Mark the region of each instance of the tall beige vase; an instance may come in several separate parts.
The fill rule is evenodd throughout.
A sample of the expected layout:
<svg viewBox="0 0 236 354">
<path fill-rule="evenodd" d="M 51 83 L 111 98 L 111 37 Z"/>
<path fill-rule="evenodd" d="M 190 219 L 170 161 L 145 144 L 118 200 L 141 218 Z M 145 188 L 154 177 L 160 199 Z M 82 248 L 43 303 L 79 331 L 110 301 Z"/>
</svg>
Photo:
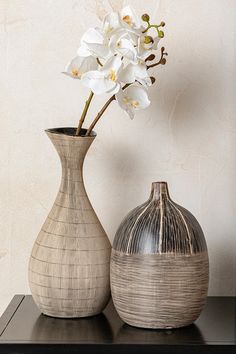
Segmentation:
<svg viewBox="0 0 236 354">
<path fill-rule="evenodd" d="M 45 131 L 59 154 L 62 168 L 62 176 L 60 188 L 53 206 L 34 244 L 29 263 L 29 283 L 33 298 L 43 314 L 55 317 L 84 317 L 98 314 L 104 309 L 110 298 L 109 269 L 111 246 L 107 236 L 95 213 L 89 200 L 84 186 L 82 170 L 85 156 L 96 135 L 88 136 L 74 136 L 75 128 L 60 128 Z"/>
</svg>

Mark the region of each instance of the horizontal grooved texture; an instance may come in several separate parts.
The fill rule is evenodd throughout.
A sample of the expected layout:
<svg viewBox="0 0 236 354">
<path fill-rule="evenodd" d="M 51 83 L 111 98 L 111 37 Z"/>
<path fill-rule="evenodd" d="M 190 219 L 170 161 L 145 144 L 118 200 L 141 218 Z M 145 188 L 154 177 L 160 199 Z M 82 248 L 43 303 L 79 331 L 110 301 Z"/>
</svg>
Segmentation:
<svg viewBox="0 0 236 354">
<path fill-rule="evenodd" d="M 29 284 L 34 300 L 44 314 L 57 317 L 83 317 L 98 314 L 105 308 L 110 296 L 109 271 L 111 245 L 93 209 L 85 191 L 82 174 L 82 168 L 85 155 L 95 137 L 77 137 L 46 131 L 60 156 L 62 168 L 62 178 L 60 188 L 54 204 L 35 242 L 29 262 Z"/>
<path fill-rule="evenodd" d="M 185 326 L 190 324 L 197 319 L 205 303 L 208 287 L 208 258 L 207 253 L 202 253 L 191 255 L 157 254 L 149 255 L 145 254 L 141 255 L 136 254 L 128 255 L 112 250 L 111 263 L 111 286 L 113 299 L 117 311 L 122 319 L 127 323 L 138 327 L 153 328 L 173 328 Z"/>
</svg>

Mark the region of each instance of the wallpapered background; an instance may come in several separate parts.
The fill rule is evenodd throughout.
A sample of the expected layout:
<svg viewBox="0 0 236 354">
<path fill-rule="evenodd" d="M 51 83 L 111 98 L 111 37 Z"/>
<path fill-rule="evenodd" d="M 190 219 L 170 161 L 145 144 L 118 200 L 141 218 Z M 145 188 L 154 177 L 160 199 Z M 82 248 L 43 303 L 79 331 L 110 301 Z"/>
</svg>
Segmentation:
<svg viewBox="0 0 236 354">
<path fill-rule="evenodd" d="M 114 101 L 95 130 L 98 135 L 87 156 L 84 173 L 87 190 L 96 211 L 111 241 L 120 222 L 128 211 L 148 198 L 152 181 L 167 180 L 172 198 L 192 212 L 202 225 L 208 244 L 210 259 L 210 295 L 236 295 L 236 116 L 235 96 L 236 88 L 236 2 L 232 0 L 132 0 L 128 1 L 62 0 L 0 0 L 0 165 L 0 285 L 0 312 L 2 312 L 15 293 L 28 293 L 27 264 L 33 242 L 52 205 L 60 183 L 60 165 L 58 157 L 44 131 L 48 127 L 76 126 L 88 91 L 80 83 L 61 74 L 65 65 L 76 52 L 80 37 L 87 28 L 99 24 L 99 18 L 113 7 L 119 9 L 123 3 L 133 5 L 139 14 L 149 12 L 155 22 L 166 21 L 165 37 L 162 41 L 169 53 L 168 64 L 153 71 L 158 83 L 150 90 L 151 108 L 141 112 L 131 121 Z M 94 101 L 89 114 L 90 122 L 105 100 L 105 96 L 98 96 Z"/>
</svg>

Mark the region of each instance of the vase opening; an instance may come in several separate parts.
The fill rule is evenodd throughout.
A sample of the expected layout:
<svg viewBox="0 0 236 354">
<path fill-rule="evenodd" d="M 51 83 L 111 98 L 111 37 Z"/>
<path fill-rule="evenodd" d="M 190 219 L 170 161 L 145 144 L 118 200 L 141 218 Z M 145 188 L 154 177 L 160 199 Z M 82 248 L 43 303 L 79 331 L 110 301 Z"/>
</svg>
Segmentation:
<svg viewBox="0 0 236 354">
<path fill-rule="evenodd" d="M 78 137 L 78 136 L 75 135 L 76 131 L 77 128 L 73 127 L 62 127 L 58 128 L 53 128 L 45 130 L 45 132 L 47 132 L 55 134 L 62 134 L 70 136 Z M 82 128 L 80 131 L 80 133 L 79 137 L 83 137 L 89 138 L 90 137 L 96 137 L 96 133 L 93 131 L 91 132 L 89 136 L 86 136 L 87 129 Z"/>
<path fill-rule="evenodd" d="M 152 183 L 150 199 L 160 199 L 160 197 L 165 198 L 171 199 L 170 198 L 168 189 L 168 185 L 167 182 L 163 181 L 159 181 L 161 182 L 154 182 Z"/>
</svg>

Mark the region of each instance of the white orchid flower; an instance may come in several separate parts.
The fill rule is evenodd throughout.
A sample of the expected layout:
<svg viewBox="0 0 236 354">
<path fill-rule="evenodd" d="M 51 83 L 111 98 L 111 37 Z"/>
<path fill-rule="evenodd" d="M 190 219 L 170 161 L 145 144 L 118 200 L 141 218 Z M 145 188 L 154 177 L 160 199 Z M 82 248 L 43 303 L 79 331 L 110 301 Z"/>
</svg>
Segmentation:
<svg viewBox="0 0 236 354">
<path fill-rule="evenodd" d="M 90 88 L 94 94 L 100 94 L 107 93 L 114 94 L 118 92 L 120 88 L 120 84 L 118 80 L 120 71 L 123 65 L 121 58 L 116 55 L 109 60 L 107 62 L 100 70 L 90 71 L 82 75 L 82 81 L 85 86 Z"/>
<path fill-rule="evenodd" d="M 121 108 L 126 111 L 126 112 L 132 120 L 133 119 L 136 112 L 136 111 L 147 108 L 150 104 L 150 101 L 147 94 L 146 90 L 140 86 L 135 85 L 131 85 L 123 91 L 124 90 L 120 90 L 116 95 L 116 99 Z"/>
<path fill-rule="evenodd" d="M 81 76 L 85 73 L 89 71 L 97 69 L 98 65 L 96 58 L 90 56 L 88 57 L 83 57 L 75 56 L 67 65 L 64 72 L 63 73 L 75 79 L 81 79 Z"/>
<path fill-rule="evenodd" d="M 147 35 L 143 35 L 138 38 L 138 58 L 142 60 L 144 60 L 151 54 L 152 50 L 156 50 L 160 39 L 159 37 L 152 38 L 154 37 Z"/>
<path fill-rule="evenodd" d="M 130 6 L 125 6 L 120 12 L 120 18 L 122 26 L 128 30 L 129 31 L 141 30 L 141 22 L 139 17 L 135 12 Z"/>
<path fill-rule="evenodd" d="M 137 81 L 141 84 L 147 87 L 152 85 L 152 82 L 148 74 L 147 67 L 144 61 L 138 60 L 138 64 L 129 64 L 121 71 L 120 76 L 120 80 L 124 83 L 133 83 Z"/>
<path fill-rule="evenodd" d="M 102 58 L 106 59 L 109 55 L 110 54 L 110 50 L 108 46 L 108 40 L 104 35 L 101 29 L 97 28 L 89 28 L 84 34 L 81 39 L 81 45 L 76 53 L 80 56 L 89 56 L 91 55 L 97 58 Z"/>
<path fill-rule="evenodd" d="M 111 38 L 109 44 L 110 49 L 113 54 L 118 54 L 123 57 L 127 59 L 133 63 L 137 63 L 137 51 L 135 47 L 134 46 L 132 39 L 128 34 L 121 31 L 114 34 Z"/>
</svg>

